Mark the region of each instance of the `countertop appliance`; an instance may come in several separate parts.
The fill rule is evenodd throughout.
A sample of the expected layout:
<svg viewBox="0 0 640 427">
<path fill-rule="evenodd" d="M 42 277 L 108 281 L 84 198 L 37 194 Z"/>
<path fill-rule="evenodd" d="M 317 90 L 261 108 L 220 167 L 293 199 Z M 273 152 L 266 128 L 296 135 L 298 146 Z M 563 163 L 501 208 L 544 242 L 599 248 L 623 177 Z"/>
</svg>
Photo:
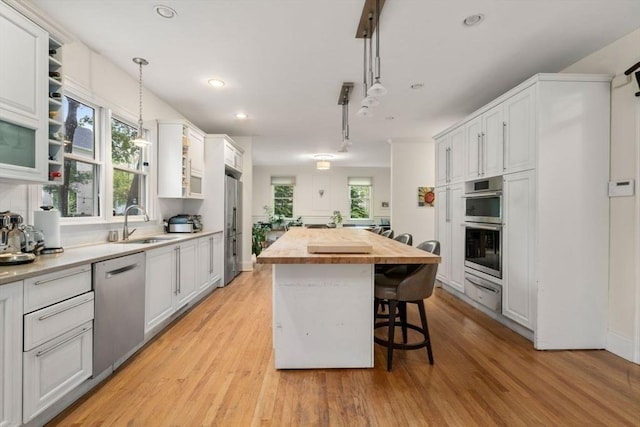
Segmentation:
<svg viewBox="0 0 640 427">
<path fill-rule="evenodd" d="M 231 176 L 225 176 L 225 197 L 224 204 L 225 208 L 224 249 L 224 284 L 226 285 L 237 276 L 240 272 L 241 240 L 242 240 L 241 217 L 242 183 L 237 179 Z"/>
<path fill-rule="evenodd" d="M 480 277 L 467 272 L 465 275 L 465 283 L 464 281 L 465 294 L 475 301 L 481 304 L 496 313 L 502 313 L 502 286 L 484 279 Z"/>
<path fill-rule="evenodd" d="M 165 221 L 165 231 L 169 233 L 192 233 L 202 231 L 202 223 L 200 215 L 183 214 L 179 214 L 170 218 L 170 219 Z"/>
<path fill-rule="evenodd" d="M 94 376 L 104 371 L 144 341 L 145 291 L 145 256 L 144 251 L 130 255 L 111 259 L 93 264 L 93 277 L 95 297 L 94 336 L 93 355 L 93 372 Z"/>
</svg>

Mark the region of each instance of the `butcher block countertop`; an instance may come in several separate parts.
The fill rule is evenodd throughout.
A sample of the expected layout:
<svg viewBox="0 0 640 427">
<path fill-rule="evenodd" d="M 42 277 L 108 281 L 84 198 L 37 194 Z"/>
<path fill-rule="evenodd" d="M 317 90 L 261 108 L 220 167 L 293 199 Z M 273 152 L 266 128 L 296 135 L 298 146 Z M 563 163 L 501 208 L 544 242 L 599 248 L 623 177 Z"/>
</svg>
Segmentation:
<svg viewBox="0 0 640 427">
<path fill-rule="evenodd" d="M 289 230 L 257 257 L 257 262 L 263 264 L 417 264 L 440 263 L 440 257 L 376 234 L 367 230 L 338 228 L 332 229 L 312 229 L 295 227 Z M 333 253 L 309 253 L 308 248 L 309 243 L 313 245 L 320 244 L 327 246 L 350 246 L 371 245 L 371 253 L 343 253 L 338 249 Z"/>
</svg>

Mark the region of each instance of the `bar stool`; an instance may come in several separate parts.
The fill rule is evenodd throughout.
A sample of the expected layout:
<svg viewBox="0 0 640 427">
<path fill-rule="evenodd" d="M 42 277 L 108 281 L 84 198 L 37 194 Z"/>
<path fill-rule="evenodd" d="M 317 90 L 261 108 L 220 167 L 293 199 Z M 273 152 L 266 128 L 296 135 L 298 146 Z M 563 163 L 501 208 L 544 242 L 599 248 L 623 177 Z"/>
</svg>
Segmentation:
<svg viewBox="0 0 640 427">
<path fill-rule="evenodd" d="M 393 238 L 394 236 L 394 231 L 391 229 L 384 231 L 381 233 L 380 234 L 381 236 L 389 238 Z"/>
<path fill-rule="evenodd" d="M 388 327 L 388 335 L 386 340 L 378 337 L 373 338 L 376 343 L 387 347 L 387 370 L 392 371 L 393 349 L 408 350 L 426 348 L 429 362 L 432 366 L 434 362 L 426 314 L 424 300 L 432 295 L 437 271 L 437 264 L 422 264 L 413 272 L 403 279 L 397 278 L 391 278 L 384 275 L 378 275 L 375 279 L 375 298 L 379 300 L 386 300 L 389 305 L 389 320 L 375 323 L 375 328 Z M 407 322 L 406 315 L 406 303 L 416 304 L 420 313 L 421 326 L 414 325 Z M 403 343 L 394 343 L 396 320 L 396 312 L 398 308 L 400 315 L 400 325 L 403 331 Z M 415 330 L 421 333 L 425 339 L 415 343 L 407 343 L 407 329 Z"/>
</svg>

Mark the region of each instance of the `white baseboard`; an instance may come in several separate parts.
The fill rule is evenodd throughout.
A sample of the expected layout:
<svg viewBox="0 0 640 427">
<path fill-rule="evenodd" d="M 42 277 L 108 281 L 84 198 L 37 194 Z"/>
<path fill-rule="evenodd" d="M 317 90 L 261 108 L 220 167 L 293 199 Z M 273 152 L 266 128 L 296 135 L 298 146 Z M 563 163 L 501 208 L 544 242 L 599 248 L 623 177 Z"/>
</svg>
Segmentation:
<svg viewBox="0 0 640 427">
<path fill-rule="evenodd" d="M 612 331 L 608 331 L 607 336 L 606 350 L 631 362 L 638 363 L 638 361 L 633 361 L 633 350 L 634 342 L 630 337 L 626 337 Z"/>
</svg>

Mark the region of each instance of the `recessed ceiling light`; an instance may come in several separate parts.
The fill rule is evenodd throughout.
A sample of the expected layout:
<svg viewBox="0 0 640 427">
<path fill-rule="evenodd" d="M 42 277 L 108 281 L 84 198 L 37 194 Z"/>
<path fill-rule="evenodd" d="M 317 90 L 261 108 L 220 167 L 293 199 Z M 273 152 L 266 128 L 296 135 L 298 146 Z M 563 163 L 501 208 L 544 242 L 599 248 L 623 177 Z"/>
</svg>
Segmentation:
<svg viewBox="0 0 640 427">
<path fill-rule="evenodd" d="M 467 26 L 473 26 L 478 24 L 484 20 L 484 15 L 482 14 L 473 14 L 475 15 L 471 15 L 464 19 L 463 23 Z"/>
<path fill-rule="evenodd" d="M 217 79 L 212 79 L 208 80 L 209 85 L 210 85 L 215 88 L 220 88 L 225 86 L 226 84 L 223 80 Z"/>
<path fill-rule="evenodd" d="M 387 120 L 393 120 L 396 118 L 393 116 L 388 116 L 384 118 Z"/>
<path fill-rule="evenodd" d="M 410 85 L 410 88 L 415 90 L 420 89 L 424 87 L 424 84 L 422 83 L 415 83 Z"/>
<path fill-rule="evenodd" d="M 240 113 L 236 113 L 235 116 L 238 119 L 243 120 L 248 118 L 248 115 L 246 113 L 238 112 Z"/>
<path fill-rule="evenodd" d="M 154 8 L 155 12 L 160 16 L 167 19 L 171 19 L 177 16 L 177 12 L 173 9 L 167 6 L 161 5 L 155 5 Z"/>
</svg>

